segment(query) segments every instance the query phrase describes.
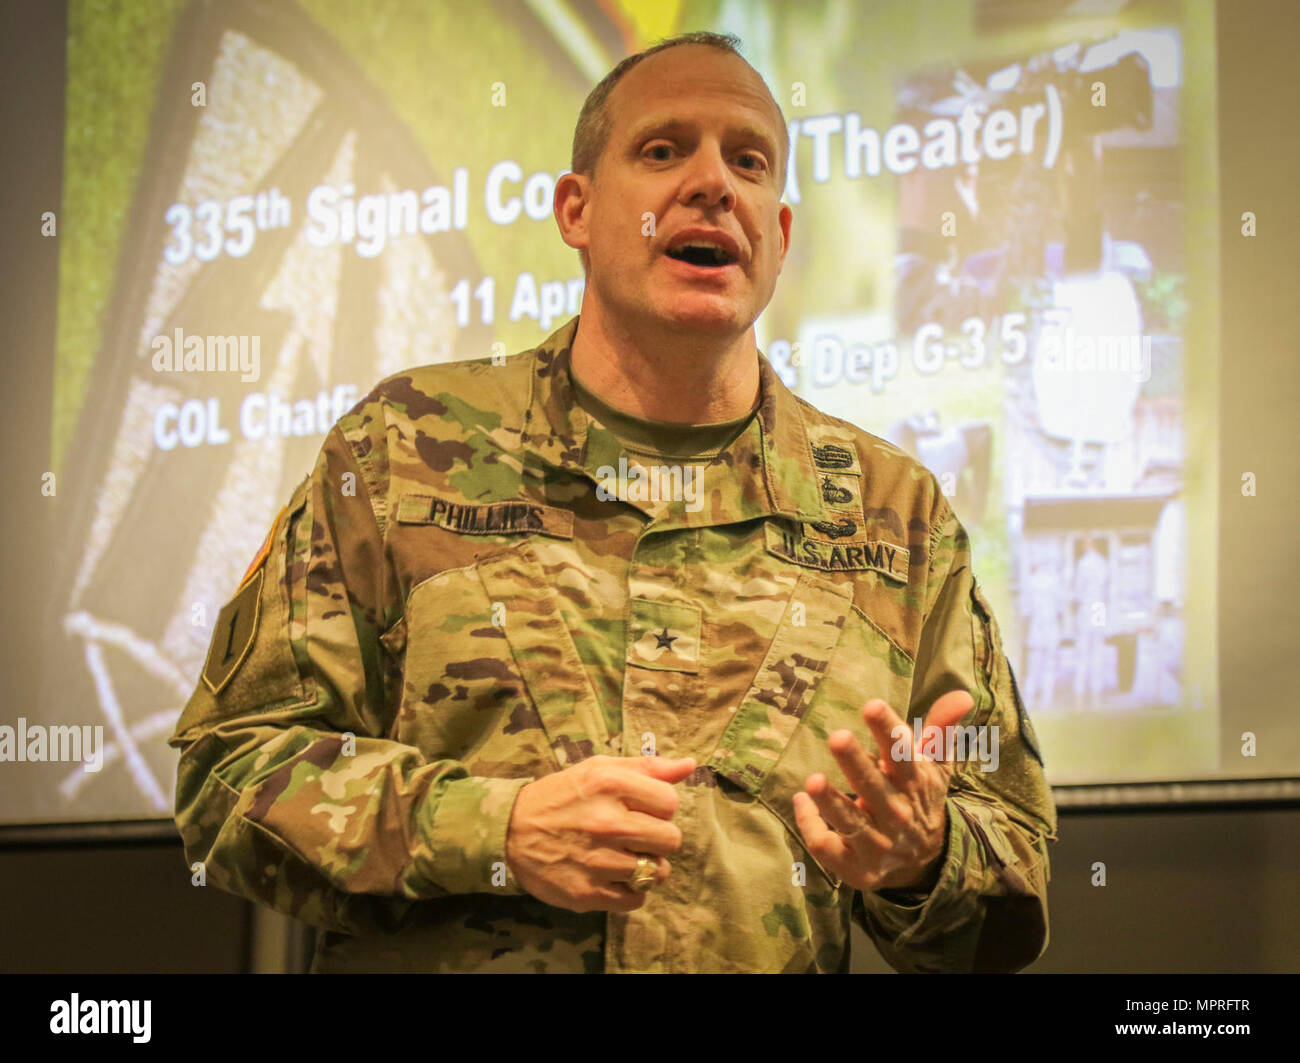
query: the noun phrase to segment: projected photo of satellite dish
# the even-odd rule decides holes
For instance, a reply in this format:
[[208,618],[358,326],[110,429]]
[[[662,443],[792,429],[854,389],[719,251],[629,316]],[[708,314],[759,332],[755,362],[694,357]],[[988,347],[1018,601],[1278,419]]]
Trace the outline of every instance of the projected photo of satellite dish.
[[[1109,445],[1133,433],[1134,411],[1143,379],[1150,376],[1149,340],[1146,349],[1146,368],[1144,376],[1141,307],[1131,281],[1121,272],[1103,272],[1069,277],[1053,284],[1053,304],[1060,327],[1040,338],[1033,363],[1033,380],[1042,432],[1071,443],[1070,467],[1065,476],[1065,484],[1079,488],[1089,482],[1082,463],[1086,444]],[[1113,489],[1129,489],[1131,483],[1108,485]]]

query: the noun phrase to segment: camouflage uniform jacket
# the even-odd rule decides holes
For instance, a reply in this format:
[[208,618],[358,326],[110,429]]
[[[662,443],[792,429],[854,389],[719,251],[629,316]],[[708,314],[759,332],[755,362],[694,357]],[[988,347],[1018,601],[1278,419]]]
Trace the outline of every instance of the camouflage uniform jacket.
[[[189,861],[204,861],[210,882],[320,928],[314,970],[714,972],[847,970],[850,918],[858,919],[891,965],[906,971],[1018,969],[1047,945],[1047,841],[1055,839],[1055,811],[995,621],[972,574],[968,539],[931,473],[897,448],[794,397],[760,355],[760,407],[744,431],[704,470],[699,501],[663,506],[602,496],[622,447],[575,403],[568,365],[576,317],[531,352],[414,369],[388,378],[337,423],[218,623],[201,680],[170,741],[181,753],[175,815]],[[961,762],[949,788],[947,846],[938,886],[927,896],[862,894],[809,855],[794,822],[792,798],[813,771],[852,792],[825,744],[832,730],[849,727],[873,750],[859,707],[880,696],[911,721],[954,688],[968,689],[976,703],[963,724],[999,726],[999,769]],[[527,895],[507,872],[504,843],[515,794],[531,780],[597,753],[632,757],[652,749],[661,756],[695,756],[699,768],[677,788],[683,841],[670,876],[634,914],[560,911]]]

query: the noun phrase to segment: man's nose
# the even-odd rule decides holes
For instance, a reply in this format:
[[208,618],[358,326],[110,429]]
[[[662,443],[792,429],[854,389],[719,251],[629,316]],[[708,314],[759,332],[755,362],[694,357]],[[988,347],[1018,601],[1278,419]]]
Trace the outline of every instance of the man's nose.
[[726,161],[717,145],[701,144],[692,155],[685,168],[680,196],[683,203],[688,204],[702,197],[708,206],[720,205],[725,209],[731,209],[735,202],[734,175],[730,172]]

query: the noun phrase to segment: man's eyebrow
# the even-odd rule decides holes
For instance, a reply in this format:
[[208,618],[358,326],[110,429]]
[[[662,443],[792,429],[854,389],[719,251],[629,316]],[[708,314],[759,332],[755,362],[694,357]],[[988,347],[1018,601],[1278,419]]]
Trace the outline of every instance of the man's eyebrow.
[[[646,119],[634,126],[629,137],[630,142],[634,144],[653,135],[690,131],[691,123],[671,117],[654,119]],[[727,129],[727,138],[756,142],[764,148],[774,162],[778,161],[778,145],[772,135],[758,126],[747,122]]]

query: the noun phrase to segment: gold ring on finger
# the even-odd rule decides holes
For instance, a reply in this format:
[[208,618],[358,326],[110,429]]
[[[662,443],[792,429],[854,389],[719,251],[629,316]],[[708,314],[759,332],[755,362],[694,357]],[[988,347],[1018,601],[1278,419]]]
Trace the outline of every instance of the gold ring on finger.
[[655,885],[657,878],[657,861],[651,856],[643,854],[638,856],[636,867],[629,882],[629,886],[633,891],[641,893],[647,892]]

